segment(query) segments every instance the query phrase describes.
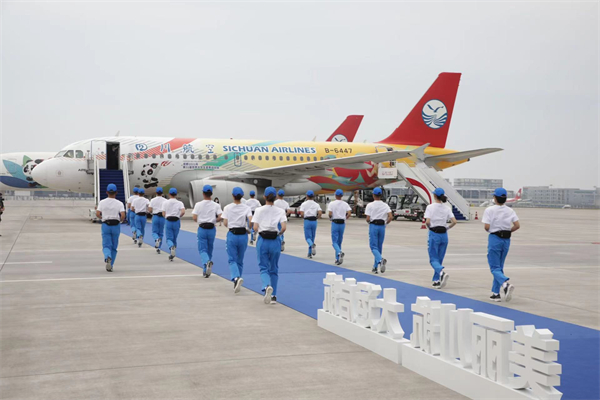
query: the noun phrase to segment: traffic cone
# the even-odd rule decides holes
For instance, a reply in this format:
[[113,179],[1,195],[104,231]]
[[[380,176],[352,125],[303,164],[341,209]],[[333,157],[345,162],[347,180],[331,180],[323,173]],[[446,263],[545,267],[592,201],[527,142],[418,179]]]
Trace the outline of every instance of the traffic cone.
[[478,214],[476,210],[475,220],[478,220]]
[[420,229],[427,229],[427,227],[425,223],[425,219],[422,220],[422,225]]

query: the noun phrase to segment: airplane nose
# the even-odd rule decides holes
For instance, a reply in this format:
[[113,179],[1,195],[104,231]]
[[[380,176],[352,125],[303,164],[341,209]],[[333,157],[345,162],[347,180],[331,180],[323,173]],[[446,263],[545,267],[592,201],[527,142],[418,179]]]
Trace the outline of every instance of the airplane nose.
[[46,187],[51,187],[49,180],[49,166],[52,162],[52,160],[46,160],[40,164],[35,167],[31,173],[33,180],[39,184]]

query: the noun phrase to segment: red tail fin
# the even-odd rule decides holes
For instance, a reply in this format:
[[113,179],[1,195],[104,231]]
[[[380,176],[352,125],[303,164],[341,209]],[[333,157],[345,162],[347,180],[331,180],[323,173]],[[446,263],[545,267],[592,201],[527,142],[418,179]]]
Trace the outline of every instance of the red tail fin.
[[428,143],[433,147],[444,148],[445,146],[450,124],[460,79],[462,73],[441,73],[436,80],[396,130],[387,138],[381,141],[381,143],[395,144],[402,144],[418,146]]
[[349,115],[327,140],[327,141],[331,141],[344,142],[344,141],[351,142],[354,140],[355,136],[364,116],[362,115]]
[[515,198],[516,200],[520,200],[522,195],[522,188],[520,188],[517,193]]

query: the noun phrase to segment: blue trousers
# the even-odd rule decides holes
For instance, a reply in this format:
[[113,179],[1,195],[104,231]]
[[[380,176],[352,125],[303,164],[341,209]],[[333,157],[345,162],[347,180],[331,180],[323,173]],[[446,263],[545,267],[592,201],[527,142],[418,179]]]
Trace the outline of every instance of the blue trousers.
[[503,283],[510,279],[504,275],[503,271],[504,265],[510,246],[510,239],[503,239],[491,233],[488,238],[488,261],[491,272],[493,276],[492,293],[498,294]]
[[145,236],[145,230],[147,219],[146,215],[139,215],[135,214],[135,221],[136,229],[138,237],[141,237]]
[[369,224],[369,242],[371,251],[374,256],[374,264],[373,268],[377,268],[378,265],[382,258],[382,254],[383,244],[385,236],[385,225],[379,225]]
[[176,221],[165,221],[165,232],[167,244],[169,249],[173,247],[177,248],[177,239],[179,232],[181,223],[179,219]]
[[[285,241],[284,236],[284,234],[283,234],[280,236],[281,240],[281,241]],[[281,223],[278,223],[278,230],[281,231]]]
[[129,210],[127,214],[128,214],[128,221],[132,231],[132,233],[137,233],[136,224],[136,213],[131,210]]
[[434,274],[432,280],[435,282],[440,280],[440,274],[443,269],[444,268],[442,264],[444,259],[448,244],[448,237],[447,233],[436,233],[432,231],[429,231],[428,246],[428,251],[430,260],[430,264],[434,270]]
[[112,261],[110,262],[113,266],[117,255],[117,249],[119,240],[120,230],[120,225],[110,226],[104,223],[103,223],[101,228],[102,236],[102,243],[104,258],[106,259],[110,257]]
[[311,253],[311,249],[316,237],[317,221],[312,221],[305,219],[304,220],[304,231],[305,239],[308,244],[309,248],[309,254]]
[[216,228],[209,229],[205,229],[198,227],[197,235],[198,239],[198,248],[200,255],[204,271],[206,272],[206,264],[212,260],[213,251],[215,238],[216,234]]
[[160,239],[162,243],[162,241],[164,233],[165,224],[166,218],[165,218],[161,216],[153,215],[152,220],[152,235],[154,240]]
[[342,250],[341,247],[343,239],[345,228],[345,224],[338,224],[331,222],[331,232],[332,244],[335,251],[335,256],[337,260]]
[[281,240],[279,237],[275,239],[264,239],[259,236],[257,243],[257,255],[262,285],[264,291],[267,286],[271,286],[273,289],[272,295],[276,296],[278,281],[278,263],[281,252]]
[[228,261],[230,269],[231,279],[232,280],[241,276],[243,272],[244,255],[248,246],[248,234],[236,235],[228,231],[226,241],[226,248],[228,256]]

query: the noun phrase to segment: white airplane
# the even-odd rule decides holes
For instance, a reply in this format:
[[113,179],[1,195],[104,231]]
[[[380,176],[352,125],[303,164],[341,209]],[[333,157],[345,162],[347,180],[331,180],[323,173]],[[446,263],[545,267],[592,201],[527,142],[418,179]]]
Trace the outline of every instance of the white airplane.
[[[469,161],[473,157],[501,150],[492,148],[460,152],[444,149],[460,78],[458,73],[442,73],[392,135],[378,143],[327,142],[260,140],[230,140],[193,138],[111,137],[90,139],[74,143],[64,148],[53,158],[39,165],[33,172],[33,178],[45,186],[60,190],[93,193],[98,181],[102,187],[102,178],[124,181],[118,172],[126,169],[129,187],[137,184],[143,187],[150,196],[159,185],[164,188],[175,187],[192,205],[202,197],[201,189],[206,184],[212,184],[214,196],[224,205],[231,200],[231,188],[241,186],[245,192],[271,186],[284,188],[289,195],[300,195],[310,189],[320,193],[329,193],[339,188],[348,191],[375,187],[395,181],[379,177],[378,168],[392,167],[400,160],[413,165],[412,157],[422,157],[430,167],[440,170]],[[95,163],[101,178],[95,181]]]
[[42,152],[18,152],[14,153],[6,153],[0,155],[0,190],[52,190],[35,181],[32,175],[32,171],[43,161],[52,157],[56,153]]

